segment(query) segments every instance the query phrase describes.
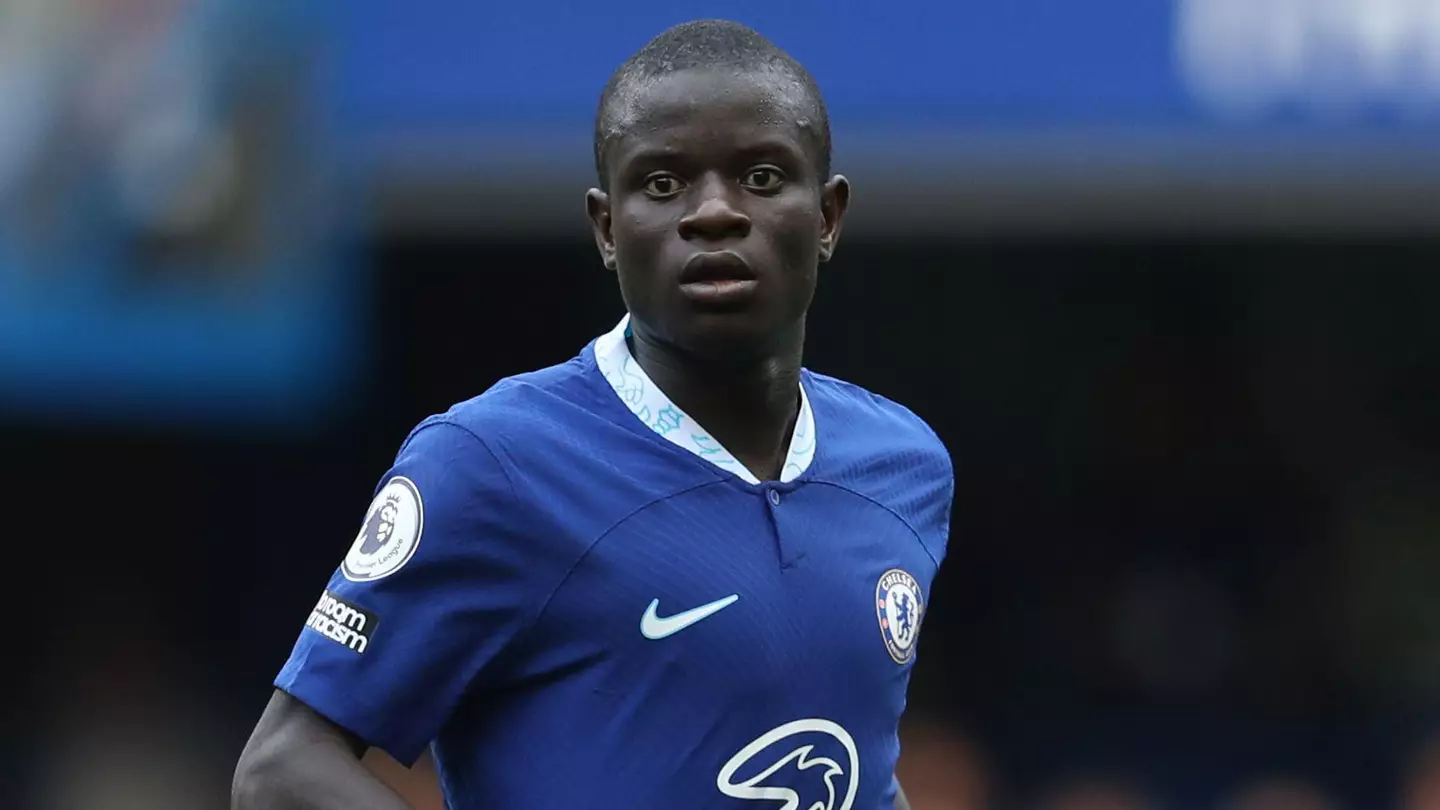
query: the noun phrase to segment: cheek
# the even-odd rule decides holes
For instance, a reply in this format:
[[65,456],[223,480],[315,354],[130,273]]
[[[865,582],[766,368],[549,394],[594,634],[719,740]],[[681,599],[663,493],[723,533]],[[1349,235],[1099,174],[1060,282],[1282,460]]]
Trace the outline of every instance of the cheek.
[[617,272],[621,294],[631,312],[643,320],[653,321],[660,288],[656,280],[661,268],[666,236],[663,218],[650,206],[641,207],[632,204],[620,208],[612,225],[616,248]]
[[778,213],[777,220],[776,245],[786,265],[794,269],[813,275],[815,271],[814,265],[818,260],[820,236],[823,228],[823,219],[817,206],[807,199],[784,207]]
[[664,212],[655,210],[655,206],[628,206],[620,210],[612,226],[617,252],[622,262],[627,257],[638,259],[654,256],[662,247],[667,229],[673,227],[666,219]]
[[652,238],[674,227],[678,218],[682,212],[678,201],[659,202],[651,201],[638,194],[628,195],[617,211],[615,226],[622,229],[633,237],[644,238]]

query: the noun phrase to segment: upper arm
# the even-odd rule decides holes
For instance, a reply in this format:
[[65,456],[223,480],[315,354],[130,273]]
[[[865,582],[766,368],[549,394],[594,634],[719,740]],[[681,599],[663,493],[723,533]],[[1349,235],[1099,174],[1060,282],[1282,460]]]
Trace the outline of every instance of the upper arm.
[[492,672],[538,605],[548,567],[532,544],[505,470],[477,436],[451,423],[426,423],[411,435],[382,481],[358,535],[312,612],[275,684],[357,738],[384,750],[403,764],[411,764],[435,736],[469,687]]
[[317,713],[297,699],[278,689],[272,696],[237,765],[232,786],[231,805],[236,810],[298,810],[402,810],[408,806],[403,799],[366,769],[360,759],[367,747],[361,739]]
[[316,713],[299,700],[277,689],[272,696],[248,741],[236,767],[232,789],[232,808],[242,808],[279,806],[274,797],[287,795],[297,769],[304,771],[306,780],[348,783],[367,745],[351,733]]
[[367,743],[348,730],[319,714],[305,703],[280,689],[275,689],[247,745],[244,758],[264,761],[298,746],[325,745],[348,752],[358,760],[368,748]]

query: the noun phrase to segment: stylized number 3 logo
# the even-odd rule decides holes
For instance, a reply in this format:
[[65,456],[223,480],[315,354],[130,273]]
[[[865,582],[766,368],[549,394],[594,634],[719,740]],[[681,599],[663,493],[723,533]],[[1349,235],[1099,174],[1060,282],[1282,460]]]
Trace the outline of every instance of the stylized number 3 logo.
[[[729,797],[746,800],[767,800],[785,802],[778,810],[800,810],[801,796],[792,788],[762,784],[774,774],[793,762],[798,772],[819,767],[828,792],[825,800],[812,802],[804,810],[851,810],[859,785],[859,764],[857,747],[851,735],[840,725],[826,719],[810,718],[789,722],[764,734],[737,752],[720,770],[716,783],[719,790]],[[788,738],[807,733],[824,734],[838,741],[849,757],[845,766],[825,756],[812,757],[814,744],[799,745],[754,776],[739,783],[732,781],[736,773],[764,750]],[[837,777],[845,788],[844,794],[837,805]]]

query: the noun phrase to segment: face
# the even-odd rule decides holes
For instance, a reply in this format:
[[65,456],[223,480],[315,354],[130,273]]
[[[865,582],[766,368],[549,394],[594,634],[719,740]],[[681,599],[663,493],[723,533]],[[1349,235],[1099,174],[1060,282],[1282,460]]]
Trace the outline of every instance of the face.
[[797,120],[798,106],[784,90],[762,76],[682,71],[649,84],[630,107],[625,132],[608,145],[609,194],[593,188],[587,195],[587,206],[603,261],[616,272],[635,329],[645,337],[695,353],[733,357],[774,351],[803,336],[804,318],[814,292],[818,264],[833,255],[848,197],[848,185],[844,177],[818,177],[813,152]]

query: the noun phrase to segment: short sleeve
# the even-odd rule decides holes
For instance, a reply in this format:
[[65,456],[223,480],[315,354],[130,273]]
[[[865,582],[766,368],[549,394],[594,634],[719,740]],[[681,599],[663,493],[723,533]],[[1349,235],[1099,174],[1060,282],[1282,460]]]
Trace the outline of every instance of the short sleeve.
[[315,604],[275,685],[403,763],[412,763],[436,735],[472,683],[487,676],[524,626],[530,611],[544,595],[544,564],[534,556],[506,473],[484,442],[468,430],[447,422],[430,422],[414,430],[380,484],[353,545]]

